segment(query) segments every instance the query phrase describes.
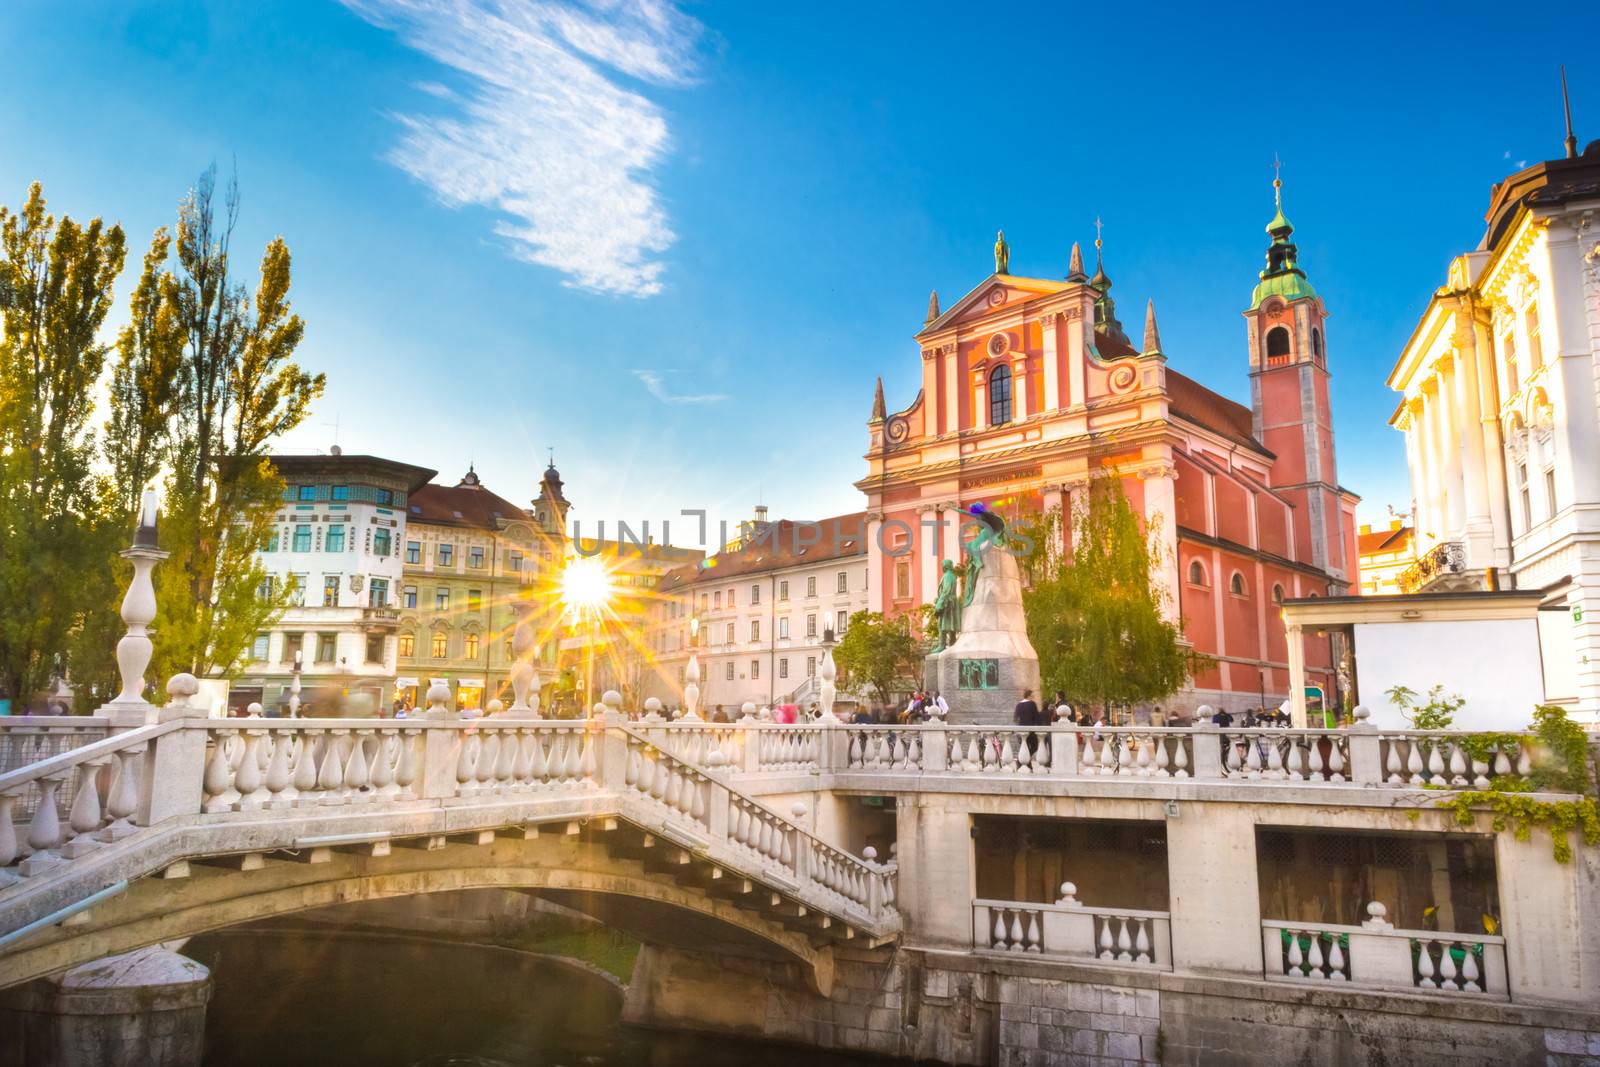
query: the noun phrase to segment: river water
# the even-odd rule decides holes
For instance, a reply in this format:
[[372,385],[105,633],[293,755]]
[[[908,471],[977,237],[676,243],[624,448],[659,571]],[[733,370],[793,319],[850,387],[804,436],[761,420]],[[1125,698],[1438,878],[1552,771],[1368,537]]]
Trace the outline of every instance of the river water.
[[[855,1067],[884,1060],[833,1055],[781,1045],[621,1027],[621,991],[605,978],[556,962],[509,951],[440,942],[349,934],[244,930],[194,938],[183,951],[211,967],[215,990],[207,1012],[205,1067],[241,1067],[336,1064],[346,1067],[743,1067]],[[727,996],[753,995],[731,982]]]

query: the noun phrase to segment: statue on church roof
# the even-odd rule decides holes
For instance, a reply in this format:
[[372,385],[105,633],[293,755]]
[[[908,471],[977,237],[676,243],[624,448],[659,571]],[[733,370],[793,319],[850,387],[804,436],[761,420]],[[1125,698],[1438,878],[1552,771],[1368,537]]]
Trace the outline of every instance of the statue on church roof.
[[997,234],[997,239],[994,247],[995,267],[995,273],[1003,275],[1009,274],[1009,247],[1004,237],[1003,230],[999,230]]

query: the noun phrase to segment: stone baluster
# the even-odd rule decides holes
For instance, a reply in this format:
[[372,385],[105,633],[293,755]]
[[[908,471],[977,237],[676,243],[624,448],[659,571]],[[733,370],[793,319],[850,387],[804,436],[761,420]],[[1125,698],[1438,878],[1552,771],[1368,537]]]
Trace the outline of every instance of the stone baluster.
[[143,695],[145,684],[144,674],[153,655],[153,646],[149,633],[157,614],[157,608],[152,578],[154,567],[169,554],[159,549],[157,533],[157,512],[154,493],[147,491],[142,498],[140,520],[131,546],[119,554],[132,564],[134,572],[120,607],[121,618],[127,629],[117,646],[116,655],[121,683],[121,693],[104,709],[114,728],[125,728],[153,721],[155,711]]
[[264,731],[248,729],[242,732],[243,742],[240,749],[240,759],[234,774],[234,787],[239,796],[236,804],[239,810],[259,808],[270,798],[264,786],[265,778],[262,766],[260,752]]
[[113,757],[107,756],[83,763],[79,767],[77,791],[68,818],[68,825],[74,836],[62,846],[61,853],[64,858],[73,860],[101,843],[92,836],[102,825],[104,810],[100,799],[99,784],[103,771],[111,762]]
[[349,729],[335,729],[328,733],[326,750],[321,761],[317,783],[321,802],[325,804],[340,804],[347,799],[345,789],[345,764],[342,750],[343,742],[349,735]]
[[374,747],[370,767],[370,783],[374,796],[383,799],[387,799],[398,793],[398,787],[394,783],[394,759],[398,756],[397,731],[391,728],[380,728],[374,736]]
[[117,753],[118,764],[109,790],[106,808],[111,822],[102,833],[102,838],[107,841],[121,840],[137,831],[131,820],[138,810],[140,794],[140,770],[147,747],[142,744],[121,749]]

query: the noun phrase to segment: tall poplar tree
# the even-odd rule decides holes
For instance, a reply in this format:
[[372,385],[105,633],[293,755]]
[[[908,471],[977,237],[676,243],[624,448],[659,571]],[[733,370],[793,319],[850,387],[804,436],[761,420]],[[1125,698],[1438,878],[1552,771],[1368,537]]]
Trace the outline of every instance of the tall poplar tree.
[[[1084,503],[1072,516],[1047,516],[1036,539],[1037,551],[1024,563],[1032,582],[1023,599],[1029,638],[1039,656],[1044,691],[1063,691],[1070,701],[1097,704],[1128,703],[1161,699],[1179,689],[1200,661],[1183,645],[1181,629],[1163,615],[1165,593],[1154,580],[1161,561],[1159,542],[1130,504],[1117,476],[1103,476],[1092,480]],[[1053,551],[1053,532],[1066,523],[1072,531],[1070,552]]]
[[324,376],[307,374],[292,360],[305,328],[289,302],[291,259],[286,243],[277,237],[266,245],[253,295],[233,275],[229,252],[240,205],[235,181],[218,205],[214,166],[205,172],[179,209],[175,240],[157,230],[136,292],[132,320],[122,338],[112,384],[106,457],[123,480],[120,505],[131,508],[145,477],[164,474],[162,546],[172,553],[157,577],[159,615],[151,677],[165,677],[172,672],[225,673],[240,663],[255,633],[271,623],[283,606],[282,596],[258,596],[265,573],[253,554],[268,536],[284,487],[266,458],[275,439],[301,423],[324,388]]
[[40,184],[34,183],[20,212],[0,207],[0,681],[11,698],[25,702],[43,686],[57,657],[92,606],[89,599],[105,566],[109,509],[106,487],[94,470],[94,390],[109,353],[99,334],[113,303],[113,283],[123,266],[126,246],[121,228],[95,219],[85,225],[49,215]]

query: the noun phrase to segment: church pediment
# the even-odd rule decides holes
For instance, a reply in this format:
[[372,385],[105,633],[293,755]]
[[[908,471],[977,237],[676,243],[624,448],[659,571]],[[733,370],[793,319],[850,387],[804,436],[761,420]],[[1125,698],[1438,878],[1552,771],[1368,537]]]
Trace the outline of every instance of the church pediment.
[[966,323],[983,319],[1003,309],[1010,309],[1032,300],[1057,293],[1068,287],[1067,282],[1026,278],[1009,275],[991,275],[918,333],[918,337],[941,332]]

